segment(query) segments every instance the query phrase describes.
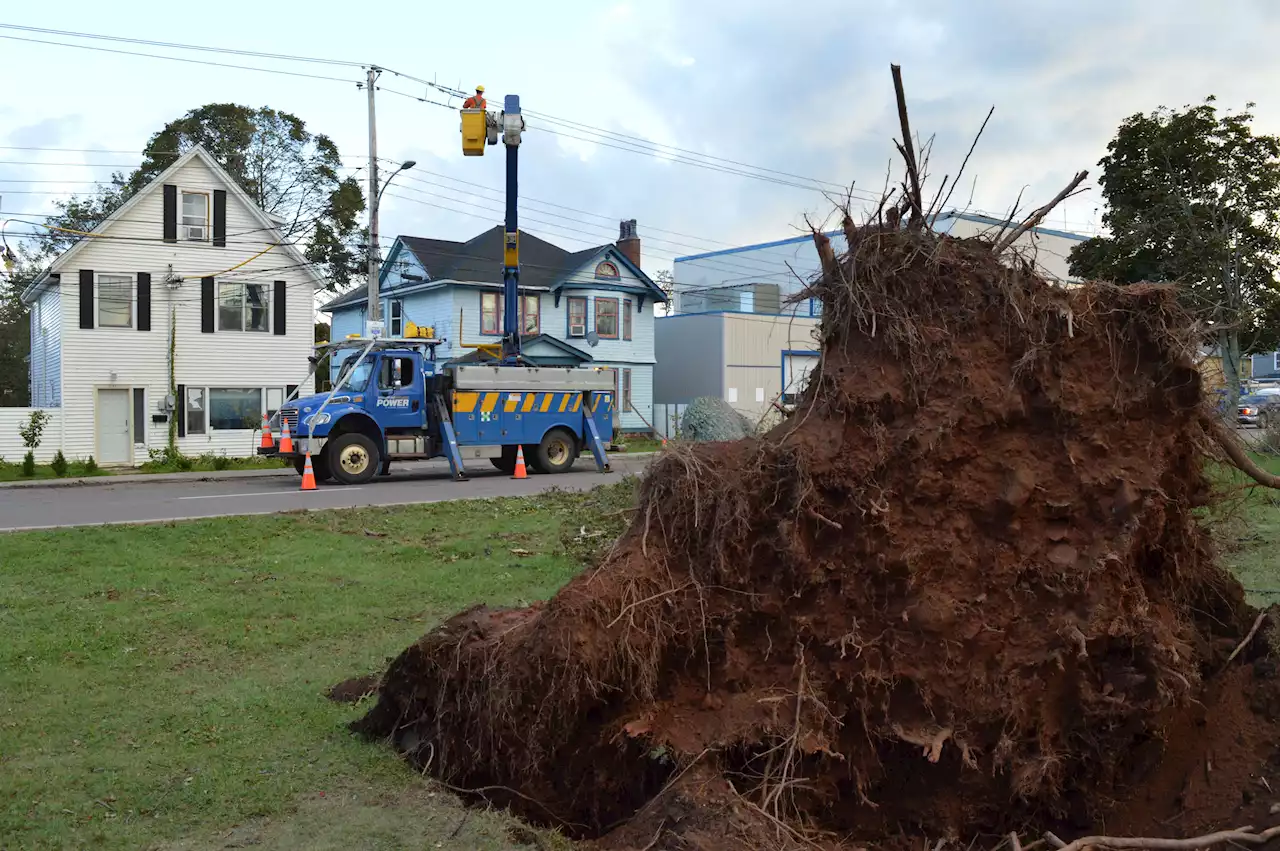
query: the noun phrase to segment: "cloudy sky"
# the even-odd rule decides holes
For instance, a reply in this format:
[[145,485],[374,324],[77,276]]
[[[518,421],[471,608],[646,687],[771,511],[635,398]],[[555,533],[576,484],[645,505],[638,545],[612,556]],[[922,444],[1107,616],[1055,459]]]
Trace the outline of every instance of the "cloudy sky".
[[[677,256],[799,234],[806,218],[830,216],[831,204],[809,179],[879,192],[898,132],[888,65],[903,65],[914,130],[936,137],[931,168],[936,178],[956,170],[990,105],[997,108],[951,204],[988,212],[1006,210],[1021,190],[1028,203],[1051,197],[1080,167],[1094,170],[1119,121],[1132,112],[1199,101],[1211,92],[1232,109],[1256,100],[1257,130],[1280,134],[1280,5],[1271,1],[1083,0],[1065,6],[1000,0],[810,0],[806,4],[741,0],[452,4],[387,0],[376,4],[224,2],[211,4],[67,2],[23,5],[6,13],[0,23],[368,63],[466,90],[483,82],[492,102],[516,92],[533,116],[521,155],[523,228],[572,249],[614,240],[619,218],[638,219],[646,270],[656,274]],[[147,138],[167,121],[203,103],[229,101],[290,111],[335,140],[354,169],[367,153],[366,102],[360,68],[186,51],[0,28],[0,215],[48,213],[56,199],[136,163]],[[425,85],[387,72],[378,101],[379,154],[419,162],[389,190],[383,206],[382,233],[465,239],[501,220],[503,160],[498,147],[482,158],[461,157],[457,113],[413,98],[444,99]],[[1060,207],[1049,224],[1087,234],[1098,228],[1100,196],[1093,190]],[[104,48],[335,77],[328,80],[111,53]]]

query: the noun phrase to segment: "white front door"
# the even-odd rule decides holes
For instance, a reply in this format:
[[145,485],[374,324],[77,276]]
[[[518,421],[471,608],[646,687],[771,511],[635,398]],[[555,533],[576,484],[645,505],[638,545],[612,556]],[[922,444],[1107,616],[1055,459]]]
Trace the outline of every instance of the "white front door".
[[98,461],[102,464],[127,464],[132,462],[132,441],[130,431],[130,399],[128,390],[97,390],[97,422],[96,420]]

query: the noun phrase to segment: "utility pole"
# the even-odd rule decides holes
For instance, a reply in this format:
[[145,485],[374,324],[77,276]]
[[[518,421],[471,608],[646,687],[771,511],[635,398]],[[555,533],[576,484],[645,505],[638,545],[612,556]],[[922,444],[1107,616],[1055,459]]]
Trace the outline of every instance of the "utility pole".
[[371,338],[382,336],[382,323],[378,276],[379,266],[378,219],[379,196],[375,106],[375,84],[381,70],[375,66],[370,66],[367,73],[369,142],[369,194],[370,214],[369,218],[367,311],[366,336]]

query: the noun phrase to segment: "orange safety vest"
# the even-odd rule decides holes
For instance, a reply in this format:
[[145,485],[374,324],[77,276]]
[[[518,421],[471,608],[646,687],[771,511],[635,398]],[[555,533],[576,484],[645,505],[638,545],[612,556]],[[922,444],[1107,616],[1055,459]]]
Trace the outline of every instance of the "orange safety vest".
[[463,108],[466,109],[471,109],[476,108],[483,109],[487,108],[486,100],[481,96],[471,96],[464,101]]

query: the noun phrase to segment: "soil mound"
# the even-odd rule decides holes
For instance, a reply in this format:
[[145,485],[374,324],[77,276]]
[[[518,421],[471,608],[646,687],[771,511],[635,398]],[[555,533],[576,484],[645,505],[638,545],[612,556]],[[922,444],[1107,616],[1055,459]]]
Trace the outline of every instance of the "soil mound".
[[1239,584],[1216,565],[1194,511],[1210,498],[1202,461],[1209,444],[1188,319],[1165,286],[1052,286],[1021,262],[1001,263],[989,243],[905,230],[856,229],[846,223],[850,251],[837,263],[818,236],[825,272],[807,294],[823,301],[822,356],[795,414],[761,439],[672,448],[645,475],[636,520],[609,557],[546,603],[519,610],[469,609],[401,653],[384,676],[377,704],[355,729],[393,742],[414,764],[453,785],[610,848],[749,848],[920,845],[919,836],[969,838],[1035,824],[1076,831],[1103,823],[1180,834],[1234,815],[1271,754],[1237,757],[1215,780],[1233,803],[1196,804],[1186,820],[1160,824],[1190,794],[1208,743],[1275,741],[1270,668],[1256,675],[1252,648],[1233,663],[1233,711],[1211,712],[1221,699],[1210,682],[1254,621]]

